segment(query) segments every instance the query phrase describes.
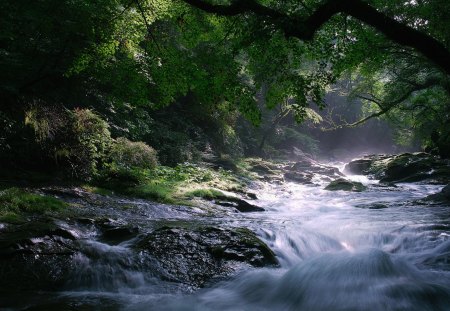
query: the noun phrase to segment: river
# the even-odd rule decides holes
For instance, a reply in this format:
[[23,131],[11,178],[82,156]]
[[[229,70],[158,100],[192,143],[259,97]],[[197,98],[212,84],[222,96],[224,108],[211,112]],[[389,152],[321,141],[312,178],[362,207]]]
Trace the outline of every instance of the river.
[[[447,206],[430,206],[419,204],[416,200],[439,191],[443,186],[420,184],[399,184],[395,187],[382,187],[377,182],[362,176],[351,176],[352,179],[361,181],[368,186],[368,190],[361,192],[325,191],[323,185],[304,185],[293,183],[266,186],[257,190],[258,197],[257,204],[265,208],[267,212],[251,213],[231,213],[205,217],[204,221],[213,224],[250,228],[276,253],[281,266],[276,268],[245,268],[230,279],[214,282],[199,291],[153,277],[148,271],[121,271],[121,262],[127,259],[128,250],[126,242],[113,246],[93,240],[86,243],[102,260],[93,262],[80,257],[79,279],[73,279],[72,290],[59,292],[57,297],[47,298],[52,301],[57,300],[65,307],[104,310],[327,310],[450,310],[450,212]],[[32,310],[45,310],[45,304],[40,303],[41,307]],[[52,309],[57,310],[59,305],[52,302]],[[176,221],[177,217],[173,214],[171,221]],[[41,300],[45,293],[35,299]]]

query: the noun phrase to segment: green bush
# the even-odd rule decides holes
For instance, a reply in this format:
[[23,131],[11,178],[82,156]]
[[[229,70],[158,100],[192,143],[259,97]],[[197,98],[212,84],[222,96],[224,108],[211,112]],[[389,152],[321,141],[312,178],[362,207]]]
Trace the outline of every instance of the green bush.
[[143,183],[147,180],[147,174],[146,170],[135,168],[130,168],[120,167],[113,164],[108,167],[101,170],[94,180],[96,185],[107,188],[115,190],[126,187],[131,187],[136,186]]
[[127,168],[135,167],[142,168],[152,169],[156,167],[158,163],[157,154],[154,149],[143,142],[133,142],[123,137],[120,137],[114,141],[111,148],[110,155],[112,160],[117,166]]
[[92,111],[88,109],[76,109],[70,112],[72,124],[71,131],[73,134],[73,139],[66,150],[65,148],[58,151],[63,155],[68,156],[71,167],[72,174],[76,177],[83,179],[89,180],[98,173],[98,169],[100,165],[105,159],[106,153],[112,141],[108,127],[108,123]]

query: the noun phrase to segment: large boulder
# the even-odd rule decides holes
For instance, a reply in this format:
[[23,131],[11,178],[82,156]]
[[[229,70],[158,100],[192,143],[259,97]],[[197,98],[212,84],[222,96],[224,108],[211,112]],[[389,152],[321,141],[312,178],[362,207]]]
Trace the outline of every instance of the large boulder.
[[70,277],[72,270],[72,262],[74,257],[78,252],[78,246],[76,240],[76,234],[72,231],[60,227],[49,221],[36,221],[18,225],[10,225],[3,228],[0,233],[0,288],[13,291],[34,290],[50,290],[59,289]]
[[355,182],[347,180],[347,179],[340,178],[338,179],[333,181],[325,187],[325,190],[333,191],[344,190],[342,191],[347,191],[360,192],[366,190],[366,186],[359,182]]
[[450,162],[427,153],[420,152],[418,153],[407,153],[391,156],[368,156],[361,159],[354,160],[347,164],[344,171],[351,174],[358,174],[371,175],[383,182],[414,182],[425,181],[437,183],[446,183],[450,182]]
[[367,174],[367,171],[371,166],[373,162],[373,159],[365,158],[361,159],[354,160],[345,165],[344,169],[344,173],[356,175],[363,175]]
[[194,286],[202,286],[211,279],[228,275],[237,269],[236,263],[242,263],[252,266],[258,267],[270,265],[278,265],[276,257],[267,245],[256,237],[251,231],[242,228],[234,229],[225,229],[214,227],[185,228],[179,227],[163,227],[142,238],[135,247],[143,257],[143,262],[151,262],[155,260],[159,263],[167,278]]
[[415,182],[427,180],[439,183],[444,182],[450,182],[450,166],[448,162],[437,157],[426,153],[405,153],[391,158],[387,161],[385,166],[380,172],[379,168],[377,174],[381,182]]

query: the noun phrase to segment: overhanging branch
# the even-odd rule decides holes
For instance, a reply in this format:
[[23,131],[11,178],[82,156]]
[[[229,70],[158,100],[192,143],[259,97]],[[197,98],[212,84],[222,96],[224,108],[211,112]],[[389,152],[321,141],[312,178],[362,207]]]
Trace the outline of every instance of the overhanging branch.
[[432,37],[411,27],[407,26],[377,10],[375,8],[361,0],[329,0],[325,1],[307,18],[303,18],[292,16],[262,5],[254,0],[238,0],[234,1],[229,5],[218,5],[212,4],[204,0],[181,0],[191,5],[210,13],[227,16],[232,16],[247,13],[252,13],[258,16],[265,17],[276,26],[285,32],[286,36],[292,36],[307,41],[312,40],[316,32],[335,15],[341,13],[351,16],[376,29],[382,33],[388,38],[401,45],[411,47],[422,54],[442,69],[446,74],[450,74],[450,53],[443,44]]

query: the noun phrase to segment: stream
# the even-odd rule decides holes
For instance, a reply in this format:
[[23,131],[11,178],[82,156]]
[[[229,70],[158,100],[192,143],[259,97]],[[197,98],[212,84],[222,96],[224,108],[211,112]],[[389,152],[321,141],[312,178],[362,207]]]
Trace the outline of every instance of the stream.
[[[244,267],[231,277],[212,282],[200,290],[195,290],[185,285],[164,280],[148,271],[134,271],[123,269],[130,257],[129,240],[113,246],[95,239],[86,239],[84,247],[94,256],[77,258],[78,272],[71,280],[68,291],[33,293],[19,309],[36,310],[281,310],[450,310],[450,214],[447,206],[430,206],[419,204],[416,200],[439,191],[443,186],[412,183],[386,187],[363,176],[348,176],[367,185],[369,190],[361,192],[323,191],[324,185],[303,185],[289,182],[281,185],[267,185],[257,190],[258,200],[254,203],[265,208],[266,212],[242,213],[221,213],[217,215],[205,215],[200,212],[195,216],[200,222],[231,227],[245,227],[255,232],[275,253],[279,262],[279,267],[253,268]],[[161,210],[147,217],[155,221],[177,222],[194,216],[181,208],[177,212]]]

